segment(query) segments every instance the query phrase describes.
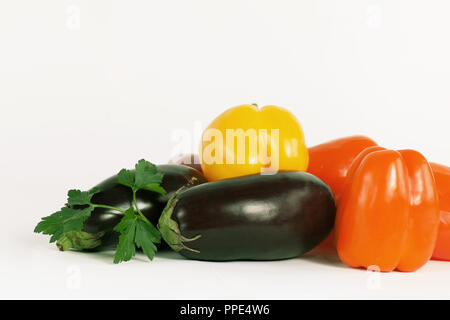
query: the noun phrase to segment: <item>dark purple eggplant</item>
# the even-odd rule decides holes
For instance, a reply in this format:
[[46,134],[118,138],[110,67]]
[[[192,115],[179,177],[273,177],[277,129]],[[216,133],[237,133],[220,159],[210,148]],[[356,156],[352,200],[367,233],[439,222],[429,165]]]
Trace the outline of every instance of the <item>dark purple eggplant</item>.
[[[206,180],[201,173],[194,169],[183,165],[170,165],[157,165],[158,170],[164,174],[161,186],[168,192],[164,195],[155,192],[144,190],[139,190],[136,195],[137,204],[142,212],[150,222],[156,225],[161,214],[169,198],[173,195],[175,191],[184,186],[194,186],[206,182]],[[95,251],[117,245],[119,237],[119,233],[114,231],[114,227],[119,223],[124,215],[112,209],[99,208],[95,208],[88,219],[84,223],[82,233],[71,234],[69,240],[71,243],[78,242],[72,247],[90,251]],[[92,203],[101,204],[116,207],[120,209],[128,209],[133,204],[132,192],[130,188],[122,185],[117,182],[117,175],[114,175],[96,186],[102,191],[93,196]],[[164,247],[163,241],[158,247]]]
[[176,251],[190,259],[217,261],[242,260],[276,260],[297,257],[311,250],[329,235],[333,227],[336,213],[335,201],[331,190],[322,180],[308,173],[302,172],[280,172],[272,175],[253,175],[207,183],[180,191],[170,199],[159,220],[158,227],[164,240]]

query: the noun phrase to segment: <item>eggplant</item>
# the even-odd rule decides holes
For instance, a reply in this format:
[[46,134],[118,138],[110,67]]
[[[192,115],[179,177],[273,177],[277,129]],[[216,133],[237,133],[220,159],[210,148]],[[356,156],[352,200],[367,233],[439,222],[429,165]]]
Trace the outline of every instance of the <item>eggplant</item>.
[[199,260],[216,261],[247,260],[276,260],[297,257],[311,250],[329,235],[334,225],[336,206],[332,191],[322,180],[308,173],[302,172],[287,171],[269,175],[254,175],[211,182],[181,190],[172,196],[160,217],[158,227],[164,240],[169,244],[171,248],[187,258]]
[[[206,182],[206,180],[200,172],[188,166],[171,164],[173,165],[157,165],[158,170],[164,174],[161,186],[168,192],[164,195],[155,192],[144,190],[139,190],[136,195],[137,204],[142,212],[150,222],[156,225],[161,214],[169,199],[175,191],[184,186],[194,186]],[[96,251],[117,245],[120,234],[113,229],[119,223],[123,216],[123,214],[111,209],[99,208],[95,208],[88,219],[84,223],[82,232],[69,235],[70,239],[64,239],[57,244],[60,249],[75,248],[90,251]],[[130,188],[122,185],[117,182],[117,174],[96,185],[101,191],[93,196],[91,201],[94,203],[112,206],[125,210],[132,206],[132,192]],[[158,247],[164,247],[163,241]]]

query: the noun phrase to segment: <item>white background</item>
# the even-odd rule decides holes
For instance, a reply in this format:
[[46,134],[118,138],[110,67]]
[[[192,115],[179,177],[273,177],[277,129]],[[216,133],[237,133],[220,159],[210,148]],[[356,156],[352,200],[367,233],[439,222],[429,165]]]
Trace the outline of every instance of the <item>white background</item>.
[[205,126],[224,109],[244,103],[273,104],[289,108],[300,119],[309,146],[345,135],[366,134],[388,148],[413,148],[420,151],[431,161],[450,164],[449,125],[450,117],[450,5],[449,1],[373,0],[318,1],[174,0],[155,1],[69,0],[1,0],[0,5],[0,183],[1,207],[0,298],[309,298],[450,298],[450,263],[432,261],[416,273],[375,274],[348,268],[333,257],[316,255],[286,261],[211,263],[184,260],[174,253],[161,254],[151,264],[141,255],[129,263],[112,265],[112,253],[97,255],[72,252],[59,253],[46,237],[32,232],[40,217],[48,215],[61,207],[70,188],[87,189],[124,167],[131,168],[138,159],[145,158],[155,163],[165,163],[176,150],[176,133],[183,129],[193,135],[195,126]]

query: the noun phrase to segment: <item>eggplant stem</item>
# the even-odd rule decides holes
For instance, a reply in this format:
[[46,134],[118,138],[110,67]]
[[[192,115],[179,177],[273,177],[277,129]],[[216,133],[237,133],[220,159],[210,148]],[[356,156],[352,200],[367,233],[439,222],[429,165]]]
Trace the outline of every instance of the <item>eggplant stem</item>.
[[189,251],[197,253],[200,253],[200,251],[195,249],[193,249],[184,245],[185,244],[181,243],[182,248]]
[[168,208],[168,210],[173,210],[175,207],[178,201],[178,199],[177,198],[173,198],[173,201],[170,202]]
[[178,252],[183,249],[196,253],[200,253],[200,251],[189,247],[185,245],[185,242],[191,242],[199,239],[202,235],[197,235],[191,238],[184,237],[181,233],[178,226],[177,222],[172,219],[171,218],[172,213],[179,200],[176,196],[180,193],[190,185],[194,183],[197,179],[193,176],[185,185],[176,190],[169,200],[161,215],[159,220],[157,226],[163,238],[169,245],[174,251]]
[[191,177],[185,186],[191,186],[194,182],[198,180],[196,177]]
[[196,240],[200,238],[201,238],[201,234],[198,235],[192,238],[187,238],[181,235],[180,234],[180,239],[184,242],[191,242]]
[[179,231],[172,228],[170,228],[171,231],[178,235],[179,239],[180,239],[180,243],[175,245],[180,245],[181,247],[182,248],[196,253],[200,253],[200,251],[195,249],[193,249],[185,245],[184,242],[191,242],[201,238],[201,234],[198,235],[191,238],[184,237]]

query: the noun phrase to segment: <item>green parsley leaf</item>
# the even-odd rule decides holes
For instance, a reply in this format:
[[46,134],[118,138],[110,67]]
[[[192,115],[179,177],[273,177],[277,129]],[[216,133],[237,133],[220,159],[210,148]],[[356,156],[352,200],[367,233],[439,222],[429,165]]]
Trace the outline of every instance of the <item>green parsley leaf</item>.
[[166,190],[157,183],[152,183],[147,185],[146,185],[140,188],[141,189],[142,189],[159,193],[164,195],[165,193],[166,195]]
[[129,208],[120,222],[114,229],[115,230],[121,233],[115,255],[114,259],[114,263],[118,263],[130,260],[135,255],[136,247],[141,248],[150,260],[152,260],[157,250],[155,243],[160,243],[161,239],[161,233],[150,223],[141,218],[140,216],[136,215],[133,208]]
[[134,187],[134,177],[131,171],[126,169],[122,169],[118,174],[118,183],[129,187],[132,188]]
[[34,230],[34,232],[38,233],[42,233],[47,235],[51,235],[50,243],[54,242],[58,240],[67,233],[71,231],[81,231],[84,222],[90,215],[93,210],[93,207],[88,207],[81,210],[77,210],[72,208],[64,207],[62,209],[49,216],[42,218],[42,221],[38,223],[38,224]]
[[160,185],[162,181],[164,174],[158,171],[157,167],[153,164],[141,158],[135,166],[134,176],[132,170],[123,169],[119,172],[118,177],[118,183],[129,187],[135,192],[141,189],[147,190],[155,192],[162,194],[166,194],[166,192]]
[[157,167],[153,164],[143,159],[138,161],[135,167],[135,185],[138,189],[151,184],[159,184],[162,182],[163,174],[164,173],[158,172]]
[[152,224],[144,219],[139,219],[139,223],[140,223],[146,226],[145,227],[142,231],[145,231],[146,237],[152,241],[154,243],[160,243],[161,241],[161,235],[158,229]]
[[114,229],[115,230],[121,233],[119,239],[119,241],[114,258],[114,263],[116,264],[122,261],[127,261],[131,259],[135,254],[135,243],[136,225],[138,217],[135,213],[133,208],[131,207],[125,211],[125,215]]
[[140,219],[137,222],[136,228],[135,243],[138,248],[141,248],[148,258],[152,261],[157,249],[154,243],[160,243],[161,239],[161,236],[158,230],[153,226]]
[[82,191],[74,189],[73,190],[69,190],[68,195],[68,204],[71,205],[87,205],[91,203],[91,198],[92,200],[93,195],[100,192],[100,190],[98,187],[94,187],[94,188],[88,191]]

